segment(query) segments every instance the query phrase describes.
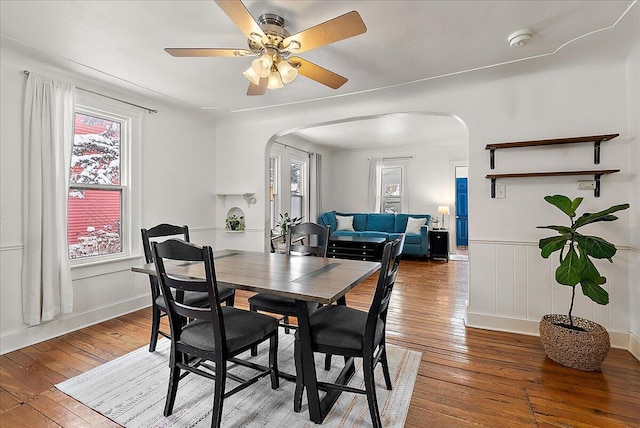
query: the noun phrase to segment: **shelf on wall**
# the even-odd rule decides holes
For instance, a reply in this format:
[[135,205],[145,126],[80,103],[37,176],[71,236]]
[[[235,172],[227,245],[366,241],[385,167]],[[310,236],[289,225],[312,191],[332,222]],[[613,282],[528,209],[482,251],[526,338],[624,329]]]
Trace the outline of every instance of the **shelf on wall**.
[[589,136],[541,140],[516,142],[492,143],[486,145],[484,150],[490,150],[490,168],[495,169],[495,150],[501,149],[543,146],[566,144],[586,143],[593,142],[594,144],[594,164],[600,164],[600,144],[603,142],[608,141],[620,135],[616,133],[617,134],[609,134]]
[[218,193],[217,196],[224,200],[226,204],[226,201],[227,197],[240,197],[244,198],[249,206],[253,204],[256,204],[257,201],[255,197],[255,193]]
[[556,176],[573,176],[580,175],[578,176],[593,175],[595,182],[594,197],[600,197],[600,177],[604,175],[616,173],[620,171],[619,169],[607,169],[605,170],[591,170],[569,171],[541,172],[529,172],[511,173],[491,174],[487,174],[486,178],[491,179],[491,197],[495,199],[495,191],[496,179],[503,178],[539,177]]

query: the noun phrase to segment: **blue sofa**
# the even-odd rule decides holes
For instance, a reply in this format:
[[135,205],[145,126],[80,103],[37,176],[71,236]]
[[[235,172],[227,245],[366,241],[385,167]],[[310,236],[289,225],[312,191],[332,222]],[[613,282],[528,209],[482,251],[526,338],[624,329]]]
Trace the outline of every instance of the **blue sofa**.
[[[324,226],[330,226],[331,236],[351,236],[374,237],[384,237],[389,240],[393,240],[397,238],[406,231],[408,217],[426,219],[425,225],[420,228],[420,233],[406,233],[403,254],[417,256],[427,256],[429,249],[428,231],[431,223],[431,215],[427,214],[407,214],[401,213],[397,214],[375,213],[339,213],[335,211],[330,211],[322,214],[318,219],[318,223]],[[353,231],[343,230],[337,230],[337,226],[336,215],[343,216],[353,216]]]

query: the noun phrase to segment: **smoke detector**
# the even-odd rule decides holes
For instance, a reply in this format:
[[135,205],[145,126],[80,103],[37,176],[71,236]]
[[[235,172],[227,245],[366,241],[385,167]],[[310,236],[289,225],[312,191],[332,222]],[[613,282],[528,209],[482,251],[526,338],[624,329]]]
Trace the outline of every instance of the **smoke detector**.
[[513,48],[519,48],[524,46],[530,42],[533,35],[533,31],[529,29],[524,29],[515,32],[511,34],[508,38],[509,45]]

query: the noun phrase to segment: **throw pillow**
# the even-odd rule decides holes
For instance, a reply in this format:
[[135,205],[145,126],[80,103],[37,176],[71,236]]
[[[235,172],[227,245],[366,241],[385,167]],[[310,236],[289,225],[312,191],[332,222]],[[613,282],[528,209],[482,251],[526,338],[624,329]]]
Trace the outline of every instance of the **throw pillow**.
[[421,226],[425,225],[425,219],[423,218],[413,218],[409,217],[407,221],[407,224],[405,232],[406,233],[420,234]]
[[354,231],[353,226],[353,216],[344,216],[336,215],[337,226],[336,230]]

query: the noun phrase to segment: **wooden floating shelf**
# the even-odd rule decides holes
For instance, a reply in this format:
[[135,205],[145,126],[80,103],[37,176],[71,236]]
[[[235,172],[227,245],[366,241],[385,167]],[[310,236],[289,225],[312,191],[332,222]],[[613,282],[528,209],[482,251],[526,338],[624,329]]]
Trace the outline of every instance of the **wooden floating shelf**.
[[539,172],[527,172],[511,173],[491,174],[487,174],[486,178],[491,179],[491,197],[495,199],[495,189],[496,179],[501,178],[511,178],[534,177],[563,176],[578,176],[593,175],[596,183],[596,186],[594,190],[594,197],[600,197],[600,176],[620,172],[620,169],[607,169],[605,170],[591,170],[569,171]]
[[516,148],[542,146],[583,143],[594,143],[594,164],[600,164],[600,144],[603,142],[608,141],[620,135],[618,134],[603,134],[605,135],[600,135],[577,137],[529,141],[515,142],[493,143],[488,144],[485,146],[485,150],[490,150],[490,168],[495,169],[495,150],[511,148]]

